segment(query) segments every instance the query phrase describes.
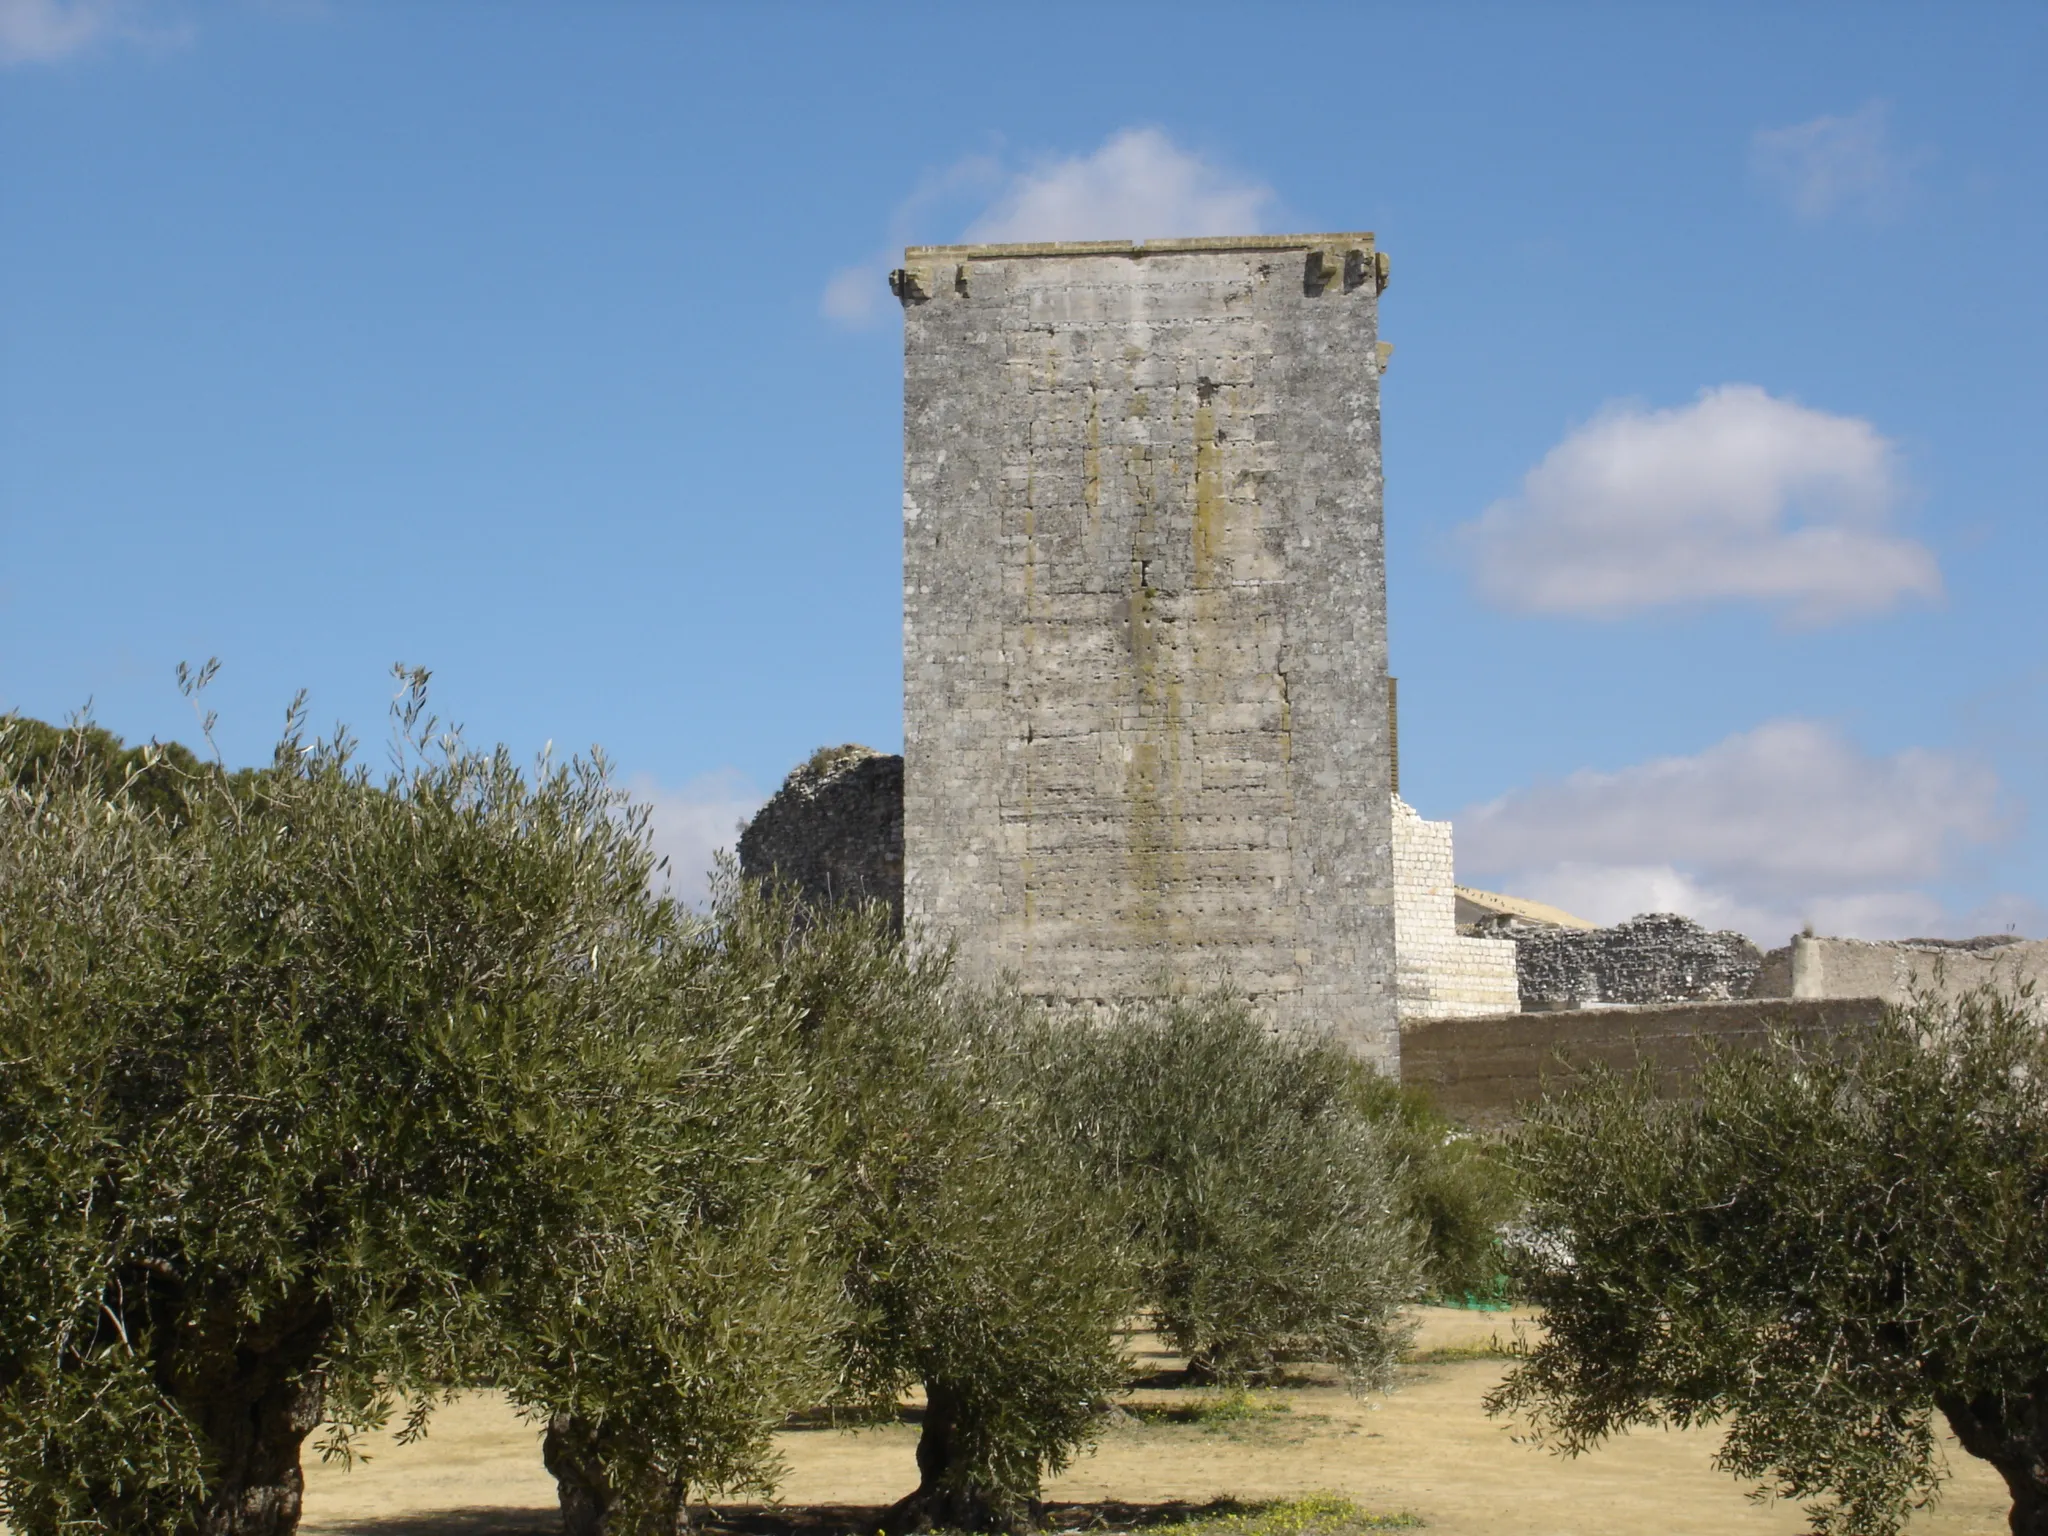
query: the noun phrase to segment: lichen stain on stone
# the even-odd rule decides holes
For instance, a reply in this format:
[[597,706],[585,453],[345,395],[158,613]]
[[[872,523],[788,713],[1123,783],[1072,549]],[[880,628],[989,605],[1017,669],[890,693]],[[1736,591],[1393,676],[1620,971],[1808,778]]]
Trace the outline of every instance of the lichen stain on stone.
[[1222,485],[1221,452],[1217,440],[1214,406],[1205,402],[1196,407],[1194,430],[1194,511],[1192,527],[1193,586],[1198,593],[1213,587],[1226,529],[1227,509]]
[[1092,387],[1089,391],[1085,443],[1083,454],[1083,496],[1086,519],[1086,551],[1092,556],[1099,540],[1102,519],[1101,502],[1100,442],[1101,431],[1099,394]]
[[1127,448],[1134,515],[1126,606],[1133,713],[1126,756],[1125,795],[1130,811],[1126,836],[1128,916],[1134,942],[1147,947],[1165,946],[1172,938],[1165,897],[1182,859],[1178,858],[1180,691],[1157,588],[1150,570],[1157,558],[1158,488],[1153,478],[1158,468],[1146,444]]

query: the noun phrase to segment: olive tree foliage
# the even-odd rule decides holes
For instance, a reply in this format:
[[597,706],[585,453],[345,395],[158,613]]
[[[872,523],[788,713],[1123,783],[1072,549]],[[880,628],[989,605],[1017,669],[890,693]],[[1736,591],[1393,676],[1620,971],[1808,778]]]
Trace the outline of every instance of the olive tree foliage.
[[831,1186],[831,1236],[846,1317],[833,1342],[837,1404],[858,1414],[893,1416],[905,1391],[923,1389],[917,1487],[884,1518],[887,1530],[1023,1528],[1043,1483],[1099,1432],[1102,1403],[1128,1376],[1121,1326],[1134,1302],[1131,1267],[1113,1206],[1053,1132],[1044,1089],[1018,1068],[1030,1006],[953,984],[948,955],[895,943],[886,907],[846,908],[798,919],[787,893],[746,887],[723,901],[722,942],[801,1010],[819,1133]]
[[601,1143],[587,1150],[595,1165],[581,1172],[587,1202],[556,1247],[538,1247],[500,1297],[495,1382],[544,1427],[543,1458],[558,1484],[566,1536],[668,1536],[684,1524],[687,1498],[722,1492],[771,1493],[781,1464],[771,1437],[792,1409],[815,1401],[831,1387],[829,1340],[841,1311],[829,1237],[829,1181],[821,1176],[812,1081],[796,1035],[803,1016],[788,990],[725,941],[734,915],[729,907],[706,921],[687,920],[663,938],[651,983],[679,1020],[697,1022],[696,1059],[657,1053],[652,1097],[597,1107]]
[[803,1269],[813,1219],[807,1078],[794,1054],[795,1014],[718,972],[688,915],[648,894],[648,841],[595,762],[519,771],[503,752],[473,753],[424,718],[424,674],[412,674],[391,775],[372,781],[343,740],[307,742],[293,713],[270,769],[240,780],[205,772],[180,784],[181,814],[168,818],[89,771],[0,774],[0,1144],[0,1510],[16,1530],[288,1534],[299,1519],[301,1444],[324,1417],[332,1450],[389,1416],[399,1395],[500,1379],[530,1406],[588,1429],[585,1446],[628,1507],[662,1499],[675,1484],[745,1481],[764,1467],[763,1419],[804,1373],[794,1309],[828,1310]]
[[1429,1295],[1454,1303],[1469,1297],[1492,1298],[1507,1278],[1503,1271],[1506,1260],[1500,1234],[1516,1224],[1523,1206],[1514,1172],[1500,1153],[1497,1142],[1462,1129],[1438,1110],[1424,1088],[1400,1083],[1356,1061],[1351,1066],[1351,1096],[1358,1111],[1381,1129],[1397,1162],[1403,1208],[1422,1241],[1422,1275]]
[[1918,998],[1867,1037],[1829,1053],[1786,1045],[1709,1062],[1692,1101],[1658,1101],[1649,1078],[1596,1074],[1534,1116],[1513,1149],[1533,1199],[1519,1277],[1547,1320],[1543,1337],[1490,1400],[1495,1411],[1518,1411],[1568,1454],[1638,1425],[1726,1423],[1721,1465],[1769,1495],[1806,1500],[1817,1530],[1855,1536],[1892,1532],[1941,1482],[1935,1427],[1944,1421],[1967,1452],[1991,1462],[2009,1485],[2015,1536],[2048,1534],[2048,1042],[2031,997],[1981,991],[1954,1001]]
[[1358,1390],[1383,1383],[1408,1335],[1400,1310],[1424,1288],[1422,1235],[1409,1210],[1404,1158],[1383,1114],[1358,1089],[1359,1065],[1333,1040],[1276,1036],[1241,998],[1218,994],[1123,1007],[1102,1022],[1075,1016],[1046,1022],[1036,1036],[1034,1068],[1054,1107],[1063,1135],[1123,1210],[1140,1268],[1142,1298],[1163,1333],[1201,1373],[1226,1382],[1260,1378],[1292,1360],[1334,1363]]
[[89,786],[108,796],[118,795],[139,812],[171,822],[183,820],[190,791],[213,770],[185,746],[175,742],[130,747],[102,727],[83,721],[65,728],[17,715],[6,720],[4,778],[30,794],[65,786],[75,789]]

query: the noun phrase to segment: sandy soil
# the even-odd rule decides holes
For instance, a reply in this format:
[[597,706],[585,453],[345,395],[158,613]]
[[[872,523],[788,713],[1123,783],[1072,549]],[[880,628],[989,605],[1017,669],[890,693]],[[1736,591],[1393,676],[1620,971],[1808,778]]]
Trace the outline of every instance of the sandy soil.
[[[1486,1418],[1479,1399],[1502,1375],[1504,1362],[1482,1351],[1512,1324],[1498,1316],[1432,1309],[1422,1312],[1415,1358],[1392,1393],[1358,1401],[1335,1387],[1310,1386],[1255,1398],[1264,1411],[1227,1423],[1181,1421],[1192,1394],[1164,1389],[1133,1392],[1125,1416],[1090,1454],[1049,1485],[1053,1501],[1141,1503],[1287,1497],[1321,1489],[1346,1493],[1374,1511],[1419,1515],[1436,1536],[1794,1535],[1806,1526],[1796,1506],[1751,1504],[1742,1486],[1710,1467],[1716,1437],[1703,1432],[1634,1434],[1573,1462],[1516,1441],[1514,1426]],[[367,1464],[308,1467],[307,1536],[497,1536],[558,1530],[553,1485],[541,1466],[536,1434],[494,1396],[477,1393],[438,1412],[427,1440],[407,1447],[376,1445]],[[863,1430],[798,1429],[779,1437],[789,1468],[780,1493],[786,1506],[885,1506],[913,1486],[915,1428],[907,1423]],[[2002,1484],[1984,1465],[1950,1448],[1951,1481],[1941,1503],[1912,1521],[1914,1536],[1998,1536],[2007,1529]],[[847,1510],[838,1525],[859,1528],[861,1511]]]

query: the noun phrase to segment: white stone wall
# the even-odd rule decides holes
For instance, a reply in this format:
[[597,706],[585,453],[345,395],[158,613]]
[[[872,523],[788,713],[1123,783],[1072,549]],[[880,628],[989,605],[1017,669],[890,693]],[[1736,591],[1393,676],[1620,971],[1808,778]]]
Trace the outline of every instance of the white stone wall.
[[1403,1020],[1471,1016],[1517,1012],[1520,1006],[1514,941],[1463,937],[1456,930],[1452,823],[1426,820],[1397,796],[1392,801],[1392,844],[1395,902],[1395,943],[1398,1016]]

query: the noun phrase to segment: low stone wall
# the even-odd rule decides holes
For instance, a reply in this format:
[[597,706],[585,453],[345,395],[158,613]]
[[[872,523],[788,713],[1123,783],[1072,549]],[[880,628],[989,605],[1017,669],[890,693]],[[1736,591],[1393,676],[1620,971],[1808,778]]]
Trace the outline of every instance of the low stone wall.
[[1764,958],[1758,948],[1740,932],[1708,930],[1680,914],[1643,914],[1611,927],[1586,930],[1548,929],[1515,931],[1520,1004],[1524,1010],[1583,1007],[1591,1004],[1632,1005],[1700,1001],[1724,1001],[1748,997]]
[[1625,1071],[1647,1060],[1668,1091],[1679,1092],[1706,1050],[1762,1046],[1776,1032],[1811,1044],[1870,1027],[1882,1019],[1886,1003],[1876,998],[1850,999],[1768,999],[1527,1013],[1420,1021],[1403,1026],[1401,1053],[1402,1082],[1422,1085],[1451,1118],[1481,1128],[1510,1123],[1543,1094],[1545,1084],[1563,1081],[1575,1069],[1598,1064]]
[[900,930],[903,910],[903,758],[852,745],[822,750],[790,774],[776,794],[763,805],[739,836],[737,850],[742,873],[753,878],[777,877],[795,886],[807,901],[821,906],[844,901],[879,900],[887,903]]
[[1948,998],[1984,985],[2011,987],[2031,983],[2048,998],[2048,940],[2020,940],[1997,936],[1955,941],[1929,940],[1868,941],[1840,938],[1802,936],[1794,940],[1790,952],[1790,995],[1796,998],[1877,997],[1901,1003],[1917,989]]

